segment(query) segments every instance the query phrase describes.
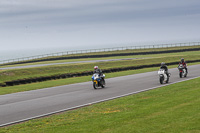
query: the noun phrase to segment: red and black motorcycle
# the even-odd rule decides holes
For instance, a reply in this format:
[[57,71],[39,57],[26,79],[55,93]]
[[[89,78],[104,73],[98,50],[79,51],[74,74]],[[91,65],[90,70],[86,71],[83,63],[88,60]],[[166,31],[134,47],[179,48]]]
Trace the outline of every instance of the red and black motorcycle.
[[187,75],[187,73],[185,68],[181,63],[178,67],[179,71],[179,74],[180,78],[188,76]]

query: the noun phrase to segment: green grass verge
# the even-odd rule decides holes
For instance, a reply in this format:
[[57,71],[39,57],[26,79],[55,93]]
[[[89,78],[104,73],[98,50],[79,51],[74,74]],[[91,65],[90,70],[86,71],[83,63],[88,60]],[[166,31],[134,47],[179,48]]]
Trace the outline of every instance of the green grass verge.
[[[115,56],[111,57],[95,58],[89,58],[75,59],[71,59],[59,60],[49,61],[45,61],[29,63],[18,64],[8,65],[1,66],[2,68],[9,67],[19,66],[34,65],[42,64],[59,63],[67,62],[80,61],[96,60],[107,59],[118,59],[131,58],[135,58],[156,57],[170,55],[183,55],[181,54],[186,52],[179,52],[177,53],[163,54],[159,54],[143,55],[139,55],[123,56]],[[185,50],[185,47],[181,48],[183,47],[173,47],[173,48],[157,49],[161,51],[162,50],[172,50],[184,48]],[[122,50],[124,51],[116,51],[113,53],[111,51],[111,55],[112,54],[119,52],[118,53],[124,52],[126,53],[131,52],[135,52],[137,51]],[[146,52],[151,51],[154,49],[150,49],[140,50],[139,48],[139,52]],[[200,46],[195,46],[193,47],[186,47],[189,48],[200,48]],[[192,51],[186,53],[200,52],[198,51],[193,51],[191,52]],[[94,55],[97,54],[98,56],[98,53],[93,53]],[[103,54],[108,54],[106,53],[100,53]]]
[[19,69],[9,70],[4,70],[0,71],[0,83],[7,81],[15,80],[19,79],[30,78],[45,76],[49,76],[61,74],[65,73],[69,73],[80,72],[89,71],[93,70],[93,67],[97,65],[102,69],[117,68],[122,67],[135,66],[144,65],[155,64],[163,62],[173,62],[177,61],[177,65],[181,57],[185,58],[185,60],[191,60],[200,59],[200,51],[195,51],[197,52],[185,52],[172,54],[156,55],[151,55],[155,57],[144,59],[127,60],[115,61],[105,62],[91,63],[87,63],[69,64],[61,65],[49,66],[34,68]]
[[200,78],[195,79],[163,87],[133,95],[101,103],[71,111],[68,111],[57,115],[53,115],[49,117],[38,119],[32,120],[19,124],[2,128],[0,128],[1,133],[42,133],[61,133],[65,132],[70,133],[78,133],[76,132],[85,133],[93,132],[98,133],[132,133],[136,132],[147,133],[154,133],[156,132],[161,133],[163,132],[178,133],[182,132],[187,133],[200,133],[200,96],[199,98],[200,92]]
[[[91,76],[81,76],[83,77],[78,77],[63,79],[53,80],[41,82],[38,82],[29,84],[13,86],[5,87],[0,87],[0,95],[8,94],[13,93],[27,91],[39,89],[51,87],[55,87],[58,86],[71,84],[84,82],[89,81],[91,81]],[[158,69],[157,67],[152,67],[154,68],[148,68],[136,70],[123,71],[119,72],[112,73],[106,74],[106,79],[116,77],[129,75],[134,74],[147,72],[159,70]],[[175,65],[171,65],[173,66],[169,66],[169,68],[173,68],[178,67]],[[190,65],[200,64],[200,63],[191,63]],[[93,89],[92,86],[92,81],[91,84],[91,89]]]

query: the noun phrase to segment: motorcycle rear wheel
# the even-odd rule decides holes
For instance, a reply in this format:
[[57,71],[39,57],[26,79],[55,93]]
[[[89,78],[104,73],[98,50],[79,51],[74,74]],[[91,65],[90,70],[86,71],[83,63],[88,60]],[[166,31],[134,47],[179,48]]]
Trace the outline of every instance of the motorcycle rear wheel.
[[105,86],[105,82],[104,78],[102,78],[101,85],[102,88],[106,87]]
[[167,77],[167,79],[166,83],[170,82],[169,81],[169,77]]
[[187,73],[183,76],[186,77],[187,77]]

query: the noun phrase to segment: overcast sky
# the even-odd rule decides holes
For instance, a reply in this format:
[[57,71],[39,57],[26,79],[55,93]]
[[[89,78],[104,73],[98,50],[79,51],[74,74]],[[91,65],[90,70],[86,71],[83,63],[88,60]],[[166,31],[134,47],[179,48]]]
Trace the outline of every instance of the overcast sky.
[[1,50],[14,49],[34,49],[39,47],[43,48],[66,47],[72,47],[83,48],[84,46],[89,48],[102,47],[124,46],[132,44],[149,43],[187,42],[194,41],[200,41],[200,0],[120,0],[0,0],[0,42]]

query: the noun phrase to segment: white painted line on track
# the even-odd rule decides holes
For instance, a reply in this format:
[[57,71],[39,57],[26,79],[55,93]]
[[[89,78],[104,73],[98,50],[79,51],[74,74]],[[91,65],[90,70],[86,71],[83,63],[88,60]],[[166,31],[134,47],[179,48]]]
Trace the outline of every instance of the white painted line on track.
[[106,101],[111,100],[118,98],[123,97],[130,95],[135,94],[142,92],[148,91],[154,89],[170,85],[185,81],[191,80],[194,79],[199,78],[200,76],[198,76],[196,77],[190,78],[183,80],[171,83],[165,84],[150,88],[134,92],[129,93],[122,95],[109,98],[93,102],[84,104],[82,105],[75,106],[70,108],[65,109],[56,111],[54,112],[44,114],[32,117],[20,120],[7,123],[3,124],[0,125],[0,127],[6,126],[19,123],[24,122],[29,120],[43,117],[51,115],[58,113],[60,113],[66,111],[75,109],[87,106],[91,106],[90,105]]

